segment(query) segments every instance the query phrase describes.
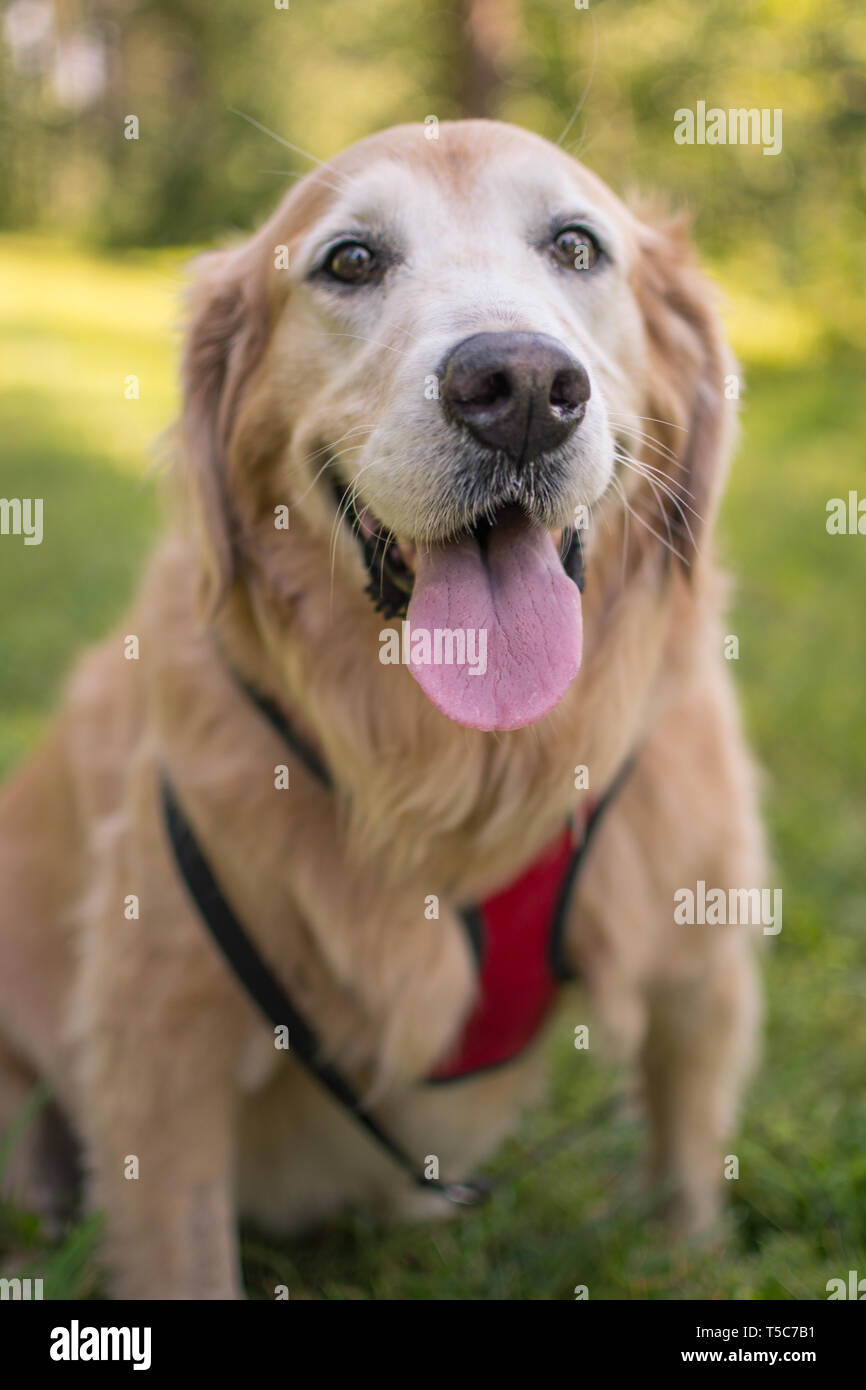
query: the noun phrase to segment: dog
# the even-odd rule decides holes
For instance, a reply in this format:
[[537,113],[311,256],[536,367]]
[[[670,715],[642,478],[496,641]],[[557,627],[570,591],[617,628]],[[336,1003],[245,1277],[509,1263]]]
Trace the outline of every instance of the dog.
[[[542,138],[502,123],[471,120],[379,132],[305,175],[250,241],[204,256],[191,295],[176,462],[177,521],[156,552],[134,605],[113,637],[85,656],[41,748],[7,784],[0,807],[0,1130],[10,1125],[41,1077],[52,1099],[18,1145],[4,1181],[18,1201],[59,1220],[79,1161],[88,1208],[104,1213],[103,1257],[113,1298],[240,1298],[238,1218],[287,1234],[359,1205],[397,1221],[449,1213],[526,1106],[543,1097],[545,1038],[583,1024],[586,988],[602,1039],[632,1063],[648,1117],[648,1166],[679,1229],[704,1230],[718,1217],[724,1147],[755,1052],[760,1013],[753,931],[676,925],[673,894],[683,885],[760,883],[765,855],[756,784],[722,650],[725,585],[712,556],[712,526],[735,433],[731,353],[682,223],[628,207],[588,170]],[[489,985],[504,1010],[493,1044],[466,1034]],[[543,964],[551,893],[559,902],[555,998]],[[500,983],[483,980],[485,951],[496,957]]]

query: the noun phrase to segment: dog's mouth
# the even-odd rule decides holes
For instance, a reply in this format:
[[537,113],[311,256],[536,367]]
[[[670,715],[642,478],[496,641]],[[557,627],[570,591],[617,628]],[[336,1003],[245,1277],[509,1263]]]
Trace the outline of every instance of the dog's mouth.
[[493,509],[447,540],[431,543],[396,538],[365,506],[353,502],[349,488],[335,484],[338,505],[360,541],[368,574],[367,591],[376,609],[389,619],[408,619],[402,634],[404,649],[401,658],[437,709],[458,723],[483,730],[512,730],[534,722],[554,709],[579,670],[582,638],[580,591],[583,586],[583,558],[579,531],[571,529],[551,533],[514,503]]
[[[376,610],[389,619],[405,619],[412,596],[418,560],[417,542],[398,538],[377,519],[367,506],[358,508],[351,499],[352,488],[334,479],[333,486],[339,513],[351,527],[361,543],[368,576],[367,592]],[[579,531],[572,527],[549,533],[558,549],[563,570],[582,593],[585,581],[582,543]],[[463,529],[453,540],[473,539],[483,554],[487,551],[491,534],[501,520],[522,512],[518,506],[503,506],[494,509],[492,517],[485,515]],[[527,515],[525,524],[532,525]]]

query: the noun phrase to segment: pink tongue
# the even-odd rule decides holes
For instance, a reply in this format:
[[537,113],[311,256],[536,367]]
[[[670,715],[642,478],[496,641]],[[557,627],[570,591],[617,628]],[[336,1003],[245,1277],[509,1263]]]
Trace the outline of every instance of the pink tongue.
[[[410,671],[435,707],[459,724],[484,730],[512,730],[537,721],[557,706],[580,667],[582,639],[580,592],[565,572],[549,532],[518,518],[502,519],[489,533],[486,555],[472,537],[419,553],[414,588],[408,611]],[[465,642],[465,662],[458,664],[461,642]],[[436,631],[453,634],[437,640]]]

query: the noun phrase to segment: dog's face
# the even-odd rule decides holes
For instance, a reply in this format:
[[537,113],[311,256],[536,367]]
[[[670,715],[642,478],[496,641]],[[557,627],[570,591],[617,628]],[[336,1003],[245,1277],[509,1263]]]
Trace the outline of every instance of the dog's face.
[[[450,149],[448,127],[439,141],[423,140],[415,130],[345,179],[326,211],[306,232],[295,249],[296,302],[283,327],[291,340],[296,310],[314,328],[306,345],[328,385],[310,405],[310,425],[327,438],[336,426],[363,432],[341,467],[360,501],[403,544],[440,543],[515,505],[548,530],[570,526],[577,506],[594,503],[609,483],[614,461],[608,402],[624,410],[643,346],[639,313],[626,279],[635,255],[631,227],[602,188],[573,162],[557,153],[540,159],[536,141],[518,131],[491,142],[462,140],[459,153]],[[346,335],[335,352],[332,335]]]
[[402,127],[363,142],[305,179],[251,244],[223,260],[207,286],[187,357],[189,446],[200,451],[202,430],[211,441],[201,485],[233,498],[258,476],[253,502],[234,507],[235,536],[221,545],[221,568],[272,503],[288,502],[295,524],[309,529],[351,556],[345,569],[389,618],[407,614],[413,631],[460,633],[486,655],[485,668],[411,658],[410,668],[435,705],[459,723],[485,729],[510,729],[535,721],[555,707],[578,670],[581,655],[580,566],[584,520],[612,485],[623,445],[636,455],[655,440],[654,478],[676,510],[656,520],[683,539],[698,495],[675,470],[700,483],[689,454],[718,451],[721,355],[703,299],[676,264],[673,244],[650,232],[597,179],[559,150],[525,132],[483,121],[442,125],[432,141],[423,127]]

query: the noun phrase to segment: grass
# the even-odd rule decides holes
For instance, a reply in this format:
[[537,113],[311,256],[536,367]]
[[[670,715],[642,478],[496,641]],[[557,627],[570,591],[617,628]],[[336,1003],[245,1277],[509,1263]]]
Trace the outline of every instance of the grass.
[[[784,894],[784,928],[768,952],[766,1053],[732,1149],[740,1158],[740,1180],[731,1183],[730,1225],[721,1246],[703,1251],[669,1251],[642,1207],[633,1182],[640,1151],[640,1127],[629,1122],[583,1125],[580,1120],[620,1082],[561,1038],[554,1045],[552,1106],[528,1117],[491,1169],[506,1179],[490,1204],[450,1225],[384,1231],[360,1215],[315,1238],[277,1246],[250,1232],[244,1245],[251,1296],[272,1297],[275,1284],[288,1284],[293,1299],[563,1299],[584,1283],[594,1299],[824,1298],[827,1279],[866,1267],[866,914],[862,868],[866,826],[866,751],[860,707],[866,667],[862,637],[862,538],[826,535],[825,501],[866,485],[860,461],[866,414],[857,363],[841,358],[819,367],[788,352],[747,372],[742,444],[721,520],[721,548],[738,580],[729,627],[741,640],[737,670],[750,734],[766,773],[766,803]],[[44,496],[46,545],[26,548],[12,536],[0,541],[2,667],[0,671],[0,772],[9,769],[35,742],[76,652],[121,615],[156,529],[158,510],[148,472],[153,441],[174,412],[175,361],[171,347],[181,281],[176,253],[101,260],[23,238],[0,243],[0,288],[6,388],[0,404],[4,496]],[[33,1217],[0,1207],[0,1247],[21,1272],[44,1276],[46,1297],[99,1297],[98,1220],[78,1224],[57,1244],[46,1244]],[[538,1164],[532,1149],[565,1122],[574,1125],[571,1144]],[[759,337],[739,309],[733,323],[743,353]],[[140,377],[140,399],[123,398],[128,374]]]

